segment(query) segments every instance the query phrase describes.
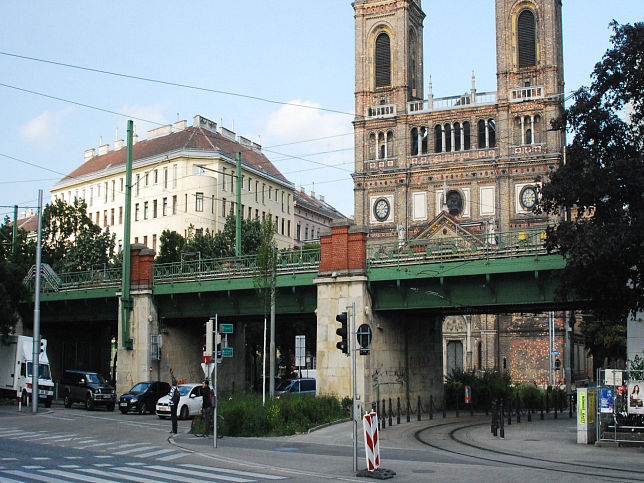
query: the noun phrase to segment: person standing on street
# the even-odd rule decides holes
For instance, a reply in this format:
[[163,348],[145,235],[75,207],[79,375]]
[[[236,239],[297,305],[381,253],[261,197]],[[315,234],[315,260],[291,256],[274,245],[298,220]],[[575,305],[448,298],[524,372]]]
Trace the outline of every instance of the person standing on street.
[[171,417],[172,426],[171,433],[176,434],[177,432],[177,411],[179,403],[180,398],[180,394],[178,388],[178,384],[176,378],[172,375],[172,386],[171,390],[169,394],[169,402]]
[[204,419],[205,425],[204,436],[208,438],[211,421],[212,401],[212,391],[209,385],[209,381],[207,378],[202,381],[201,391],[202,401],[202,411]]

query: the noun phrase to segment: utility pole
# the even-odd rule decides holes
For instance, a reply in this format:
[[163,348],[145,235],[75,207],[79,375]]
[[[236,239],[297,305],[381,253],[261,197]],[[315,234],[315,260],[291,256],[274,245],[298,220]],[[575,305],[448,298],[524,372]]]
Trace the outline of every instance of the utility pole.
[[242,246],[241,242],[242,230],[241,224],[242,218],[241,191],[243,181],[242,180],[242,171],[241,166],[242,160],[242,156],[241,152],[237,152],[236,155],[236,226],[236,236],[235,255],[239,258],[242,254]]
[[15,257],[17,249],[17,224],[18,210],[18,206],[14,204],[14,211],[12,237],[12,256],[14,256]]
[[270,368],[269,391],[269,395],[272,400],[275,396],[275,372],[276,368],[275,351],[275,314],[276,306],[275,279],[276,275],[275,270],[275,266],[274,253],[275,247],[271,246],[271,267],[270,310]]
[[132,159],[133,153],[133,121],[128,119],[127,128],[127,146],[126,169],[125,202],[124,224],[123,247],[122,295],[121,293],[122,321],[121,347],[131,349],[132,347],[132,342],[129,331],[130,327],[129,320],[132,303],[130,296],[130,259],[131,255],[130,242],[131,210]]
[[38,408],[38,396],[39,392],[38,387],[39,371],[40,349],[40,302],[41,280],[41,254],[42,232],[42,188],[38,193],[38,223],[37,236],[36,259],[35,287],[34,292],[34,317],[33,330],[32,377],[32,412],[37,414]]
[[571,329],[570,325],[571,317],[571,311],[565,311],[564,316],[564,338],[565,343],[564,352],[565,350],[564,359],[564,371],[566,388],[566,392],[569,397],[572,391],[571,386],[571,380],[572,376],[571,371]]

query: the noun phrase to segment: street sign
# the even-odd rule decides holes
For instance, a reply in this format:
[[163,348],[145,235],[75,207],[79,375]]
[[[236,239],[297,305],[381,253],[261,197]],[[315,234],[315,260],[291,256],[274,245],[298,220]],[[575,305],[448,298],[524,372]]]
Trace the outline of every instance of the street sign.
[[232,334],[233,332],[233,324],[221,324],[220,327],[220,333],[225,334]]
[[221,353],[222,351],[222,357],[233,357],[233,348],[231,347],[223,347]]
[[204,374],[206,378],[210,378],[214,368],[214,364],[210,363],[201,363],[201,366],[204,372]]
[[295,367],[302,367],[306,365],[305,358],[305,335],[295,335]]
[[553,355],[558,356],[560,353],[561,352],[557,350],[553,350],[551,351]]

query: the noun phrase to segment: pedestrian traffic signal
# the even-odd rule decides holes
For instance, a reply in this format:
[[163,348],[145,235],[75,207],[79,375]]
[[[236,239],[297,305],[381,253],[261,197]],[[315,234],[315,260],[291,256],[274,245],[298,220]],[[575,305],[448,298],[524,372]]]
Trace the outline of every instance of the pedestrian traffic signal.
[[555,361],[555,370],[560,370],[561,364],[561,362],[559,358],[558,357]]
[[342,312],[336,316],[336,321],[340,323],[341,327],[336,330],[336,334],[341,337],[341,341],[336,343],[336,347],[342,351],[342,353],[347,354],[349,353],[348,342],[348,333],[347,329],[348,325],[348,317],[347,312]]

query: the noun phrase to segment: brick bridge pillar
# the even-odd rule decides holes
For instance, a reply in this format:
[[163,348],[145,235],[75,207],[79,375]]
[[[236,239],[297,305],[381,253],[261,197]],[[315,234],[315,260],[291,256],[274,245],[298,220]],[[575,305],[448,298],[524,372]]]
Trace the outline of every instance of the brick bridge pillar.
[[[125,393],[137,382],[158,378],[158,367],[151,362],[150,344],[151,334],[158,334],[158,316],[156,307],[152,296],[154,251],[141,244],[132,244],[131,249],[131,265],[130,269],[131,281],[131,288],[130,292],[133,303],[133,308],[130,315],[130,332],[129,336],[133,341],[132,350],[123,348],[122,344],[118,343],[117,366],[117,394]],[[118,341],[123,339],[121,320],[122,316],[121,303],[119,298]]]

